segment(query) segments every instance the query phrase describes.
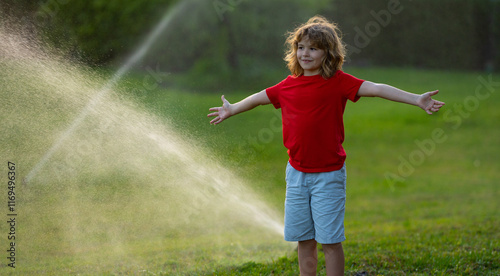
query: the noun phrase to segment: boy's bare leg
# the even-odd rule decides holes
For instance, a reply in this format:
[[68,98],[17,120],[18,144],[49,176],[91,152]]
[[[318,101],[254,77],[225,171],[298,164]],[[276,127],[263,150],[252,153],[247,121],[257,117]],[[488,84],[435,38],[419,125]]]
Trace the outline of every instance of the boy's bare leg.
[[317,267],[317,259],[318,261],[317,252],[317,243],[313,238],[312,240],[300,241],[298,243],[298,254],[300,273],[301,276],[310,276],[308,275],[314,276],[316,275]]
[[344,268],[345,262],[344,257],[343,248],[341,243],[337,243],[335,244],[322,244],[323,251],[325,256],[326,270],[328,276],[339,276],[344,275]]

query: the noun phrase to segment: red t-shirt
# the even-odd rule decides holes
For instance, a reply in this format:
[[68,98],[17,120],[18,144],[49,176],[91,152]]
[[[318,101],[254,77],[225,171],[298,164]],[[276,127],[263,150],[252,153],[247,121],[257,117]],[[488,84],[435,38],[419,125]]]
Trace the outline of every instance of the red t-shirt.
[[274,86],[266,89],[266,93],[274,107],[282,109],[283,140],[288,152],[290,164],[296,169],[303,172],[327,172],[341,169],[346,158],[346,154],[342,146],[344,139],[343,115],[347,99],[355,102],[359,99],[357,92],[364,81],[339,70],[330,79],[324,79],[321,75],[307,76],[290,76]]

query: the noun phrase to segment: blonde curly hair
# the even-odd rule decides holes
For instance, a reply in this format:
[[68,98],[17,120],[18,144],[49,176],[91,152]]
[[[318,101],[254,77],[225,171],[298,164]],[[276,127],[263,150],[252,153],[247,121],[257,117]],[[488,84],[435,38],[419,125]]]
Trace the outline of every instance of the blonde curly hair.
[[346,51],[342,39],[341,31],[335,23],[329,21],[322,16],[317,15],[311,18],[305,23],[296,28],[293,32],[289,32],[286,40],[287,48],[286,55],[284,59],[287,63],[287,66],[292,74],[296,76],[300,76],[304,74],[304,70],[300,65],[297,58],[297,54],[298,44],[304,37],[308,38],[312,45],[325,51],[325,57],[320,68],[320,74],[326,79],[332,77],[337,70],[341,70],[343,65]]

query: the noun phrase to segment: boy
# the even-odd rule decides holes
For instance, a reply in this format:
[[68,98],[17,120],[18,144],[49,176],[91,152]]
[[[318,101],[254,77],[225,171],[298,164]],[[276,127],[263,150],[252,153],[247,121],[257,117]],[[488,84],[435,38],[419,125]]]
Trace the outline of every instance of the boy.
[[286,170],[285,230],[285,241],[298,241],[298,250],[299,266],[301,275],[316,275],[317,257],[317,242],[322,244],[325,256],[327,275],[344,275],[344,256],[341,242],[345,240],[343,223],[344,217],[346,173],[344,163],[346,155],[342,145],[344,138],[343,115],[347,100],[355,102],[361,97],[379,97],[420,107],[429,114],[438,111],[445,103],[430,98],[438,93],[437,90],[419,95],[403,91],[385,84],[379,84],[362,80],[341,71],[345,55],[345,49],[336,25],[319,16],[315,16],[299,27],[287,38],[288,48],[286,59],[291,75],[276,85],[254,94],[235,104],[231,104],[222,96],[222,106],[210,108],[211,124],[218,124],[230,117],[260,105],[273,104],[275,108],[282,108],[283,143],[288,150],[289,158]]

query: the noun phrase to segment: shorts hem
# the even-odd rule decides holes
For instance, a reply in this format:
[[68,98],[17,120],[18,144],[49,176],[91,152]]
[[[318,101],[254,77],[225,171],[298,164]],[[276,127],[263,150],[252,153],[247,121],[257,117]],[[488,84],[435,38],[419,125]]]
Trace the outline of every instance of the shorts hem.
[[308,236],[304,238],[288,238],[284,237],[285,241],[290,242],[296,242],[310,240],[315,239],[315,237],[313,236]]
[[317,242],[321,244],[334,244],[343,242],[347,239],[344,237],[343,238],[335,239],[326,240],[326,242],[318,240],[317,238],[316,240]]

